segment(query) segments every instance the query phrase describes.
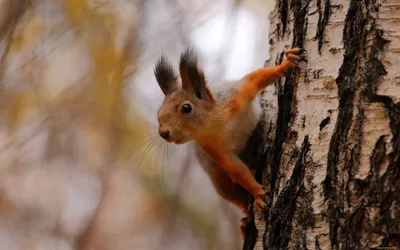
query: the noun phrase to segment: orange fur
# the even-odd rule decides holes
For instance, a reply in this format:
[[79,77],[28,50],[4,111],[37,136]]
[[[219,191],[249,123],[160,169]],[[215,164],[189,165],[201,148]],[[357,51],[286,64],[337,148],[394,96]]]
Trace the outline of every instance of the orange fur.
[[293,62],[300,60],[300,57],[293,54],[299,54],[302,50],[297,48],[296,49],[292,49],[285,52],[287,59],[281,64],[277,66],[269,68],[261,68],[250,73],[241,79],[242,85],[236,94],[228,104],[227,103],[226,110],[228,111],[228,115],[232,117],[237,115],[244,111],[247,107],[249,103],[253,100],[260,91],[280,78],[285,73],[291,68],[295,68],[296,64]]
[[234,154],[221,145],[225,145],[225,141],[221,140],[217,137],[213,135],[208,142],[198,142],[204,151],[217,163],[222,167],[233,183],[236,183],[241,186],[247,190],[255,197],[256,201],[261,202],[261,206],[257,207],[260,211],[264,206],[264,202],[262,202],[263,197],[264,199],[265,194],[260,185],[255,179],[253,175],[247,166]]
[[246,190],[241,186],[233,182],[229,176],[222,167],[213,167],[206,170],[211,179],[218,194],[226,200],[234,204],[239,207],[241,211],[248,215],[248,194]]

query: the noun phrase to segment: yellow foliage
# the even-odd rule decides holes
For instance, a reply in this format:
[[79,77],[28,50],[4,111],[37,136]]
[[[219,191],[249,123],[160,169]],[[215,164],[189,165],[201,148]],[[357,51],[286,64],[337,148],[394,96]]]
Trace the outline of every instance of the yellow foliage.
[[[128,68],[135,62],[139,55],[136,51],[130,51],[135,30],[135,22],[129,26],[124,44],[117,43],[120,27],[126,28],[126,25],[120,25],[121,19],[116,12],[100,12],[90,8],[85,0],[61,0],[61,6],[69,25],[76,33],[76,38],[84,41],[85,47],[89,53],[92,64],[90,71],[89,81],[85,81],[85,90],[79,93],[79,103],[67,102],[68,108],[80,113],[90,123],[88,135],[92,142],[89,147],[95,149],[97,147],[99,152],[111,150],[116,157],[129,155],[137,138],[141,126],[139,117],[132,114],[124,95],[124,89]],[[50,86],[41,86],[41,82],[32,82],[31,86],[36,85],[36,92],[30,89],[11,94],[5,89],[4,93],[9,101],[7,106],[9,127],[13,130],[22,122],[27,109],[35,109],[41,107],[51,107],[62,104],[61,99],[69,99],[70,94],[66,89],[55,98],[51,97],[52,93],[51,89],[45,90]],[[24,20],[15,31],[9,45],[13,55],[19,55],[28,45],[31,49],[45,34],[46,24],[41,16],[32,7],[24,16]],[[110,146],[101,148],[95,144],[100,141],[103,145],[112,142]],[[133,74],[135,70],[130,69],[129,74]],[[70,83],[78,86],[83,83]],[[57,84],[56,76],[53,84]],[[86,102],[91,105],[82,106]],[[46,73],[46,67],[42,70]]]
[[[131,40],[125,41],[124,49],[119,52],[116,38],[118,29],[118,18],[117,13],[100,13],[90,10],[86,2],[82,0],[64,0],[64,4],[69,22],[76,29],[81,30],[81,35],[86,42],[86,46],[90,53],[93,65],[94,73],[90,88],[94,93],[94,104],[87,114],[95,124],[97,132],[94,134],[108,134],[108,137],[118,141],[118,145],[113,145],[114,152],[118,154],[122,153],[122,146],[126,140],[125,138],[131,138],[130,127],[135,125],[128,123],[128,110],[124,95],[124,85],[125,79],[124,75],[127,68],[137,57],[132,57],[129,49]],[[131,32],[128,37],[134,37]],[[133,28],[129,31],[133,32]]]
[[33,94],[25,93],[15,93],[8,97],[9,98],[9,102],[7,106],[8,108],[8,126],[11,131],[13,131],[22,121],[25,113],[28,108],[32,108],[34,107],[36,103],[36,99],[34,95]]
[[29,20],[26,21],[26,24],[19,26],[12,37],[10,51],[19,51],[29,45],[32,45],[39,40],[40,36],[44,34],[45,28],[42,18],[38,15],[31,11],[29,13]]

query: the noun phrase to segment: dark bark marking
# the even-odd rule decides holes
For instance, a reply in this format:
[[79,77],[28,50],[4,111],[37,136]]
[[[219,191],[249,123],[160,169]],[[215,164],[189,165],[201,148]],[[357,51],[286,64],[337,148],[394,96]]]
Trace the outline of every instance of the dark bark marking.
[[[272,124],[267,125],[265,121],[266,112],[263,112],[260,120],[252,134],[249,138],[246,145],[245,150],[240,154],[240,158],[248,165],[250,169],[255,170],[255,177],[258,182],[264,184],[265,188],[264,189],[268,196],[269,183],[265,181],[265,177],[263,180],[263,173],[266,167],[267,157],[269,156],[271,148],[268,146],[272,144],[271,143],[268,138],[272,130]],[[254,214],[251,208],[250,211],[245,230],[246,232],[246,236],[244,241],[243,250],[252,250],[256,243],[258,232],[254,220]],[[249,201],[251,205],[255,199],[250,195],[249,196]],[[276,59],[283,61],[283,53]],[[265,104],[262,104],[262,99],[260,104],[263,110],[265,109]]]
[[276,133],[276,137],[274,141],[274,145],[272,153],[271,167],[271,195],[270,199],[272,203],[274,193],[278,190],[275,190],[275,185],[278,174],[281,156],[282,154],[282,146],[284,142],[287,137],[289,130],[289,124],[291,120],[292,116],[292,106],[294,83],[294,77],[288,76],[285,80],[284,86],[279,89],[278,100],[278,108],[279,106]]
[[319,124],[320,130],[321,132],[323,128],[324,128],[329,124],[330,120],[330,116],[327,117],[321,121],[320,126]]
[[320,245],[319,238],[317,235],[315,242],[315,250],[321,250]]
[[341,51],[341,48],[340,48],[333,47],[329,49],[329,53],[330,52],[335,55]]
[[[297,226],[296,230],[292,234],[291,240],[295,243],[294,245],[294,249],[303,249],[303,250],[307,249],[307,229],[315,228],[315,220],[313,215],[312,200],[313,200],[311,190],[309,190],[305,187],[304,182],[307,182],[309,186],[311,181],[306,175],[306,180],[302,182],[301,193],[297,200],[297,206],[298,208],[294,216]],[[307,163],[307,167],[314,167],[312,162],[308,158]]]
[[338,171],[339,157],[343,154],[347,158],[347,141],[353,115],[353,101],[355,97],[356,91],[359,87],[359,82],[355,79],[359,64],[359,60],[362,49],[361,47],[365,42],[367,19],[364,17],[363,4],[360,0],[351,0],[348,12],[345,21],[345,25],[343,35],[343,39],[345,51],[343,62],[336,80],[339,93],[339,110],[337,120],[330,144],[328,156],[327,171],[326,179],[323,184],[324,196],[328,203],[327,215],[330,229],[330,240],[333,247],[338,247],[339,220],[342,216],[343,200],[341,196],[341,191],[342,187],[338,187]]
[[288,245],[291,234],[292,220],[297,208],[297,198],[304,192],[304,188],[303,184],[306,161],[306,157],[310,147],[308,136],[306,136],[303,141],[302,146],[300,150],[296,149],[299,155],[295,166],[291,176],[287,183],[281,192],[274,206],[270,211],[270,221],[271,229],[269,233],[270,242],[266,242],[266,246],[265,249],[285,249]]
[[[370,159],[372,167],[369,172],[368,177],[364,180],[350,178],[354,186],[353,195],[362,201],[358,204],[360,205],[352,204],[355,212],[346,215],[344,228],[342,234],[342,247],[345,249],[362,249],[360,242],[361,236],[360,230],[352,230],[355,228],[364,228],[367,234],[379,234],[387,238],[391,236],[386,230],[397,226],[396,225],[396,221],[390,218],[390,206],[394,200],[393,199],[393,193],[390,189],[387,190],[386,185],[388,181],[387,177],[392,175],[391,173],[385,174],[380,178],[378,165],[379,166],[387,156],[387,152],[386,136],[381,136],[376,143],[376,144]],[[371,225],[368,218],[365,214],[367,207],[380,207],[380,217]],[[387,244],[394,242],[385,242],[385,239],[382,246],[390,246]]]
[[250,211],[247,221],[247,223],[245,229],[246,234],[245,237],[243,248],[243,250],[253,250],[256,243],[258,233],[257,229],[255,225],[254,216],[253,210],[251,208]]
[[244,151],[240,154],[240,158],[250,167],[248,168],[255,170],[255,177],[258,182],[262,184],[262,172],[265,166],[266,159],[265,150],[265,144],[267,131],[266,130],[266,125],[264,119],[265,114],[263,114],[255,129],[252,133],[248,140]]
[[293,32],[293,38],[292,47],[296,47],[303,48],[304,46],[304,39],[305,35],[306,35],[308,22],[306,22],[306,17],[308,10],[308,6],[310,2],[310,0],[303,0],[299,1],[292,1],[291,3],[291,7],[293,10],[294,15]]
[[[399,233],[398,225],[400,221],[400,216],[393,219],[389,215],[390,204],[395,200],[400,198],[400,187],[392,184],[400,181],[399,160],[399,152],[400,110],[396,110],[396,106],[390,98],[376,95],[376,84],[382,75],[387,73],[382,62],[382,56],[388,42],[383,37],[383,31],[376,28],[376,21],[371,12],[378,11],[380,6],[372,4],[368,1],[351,1],[349,10],[346,17],[344,33],[345,57],[337,79],[339,91],[339,113],[337,122],[330,146],[328,157],[328,169],[324,187],[325,196],[328,202],[328,219],[330,226],[330,234],[331,244],[336,248],[340,246],[346,249],[361,249],[361,231],[351,229],[367,227],[366,231],[372,236],[372,233],[384,236],[383,246],[393,246],[395,241],[391,232]],[[378,141],[370,159],[371,168],[368,177],[364,180],[356,179],[353,175],[359,164],[360,146],[356,145],[351,150],[350,159],[348,159],[347,139],[350,133],[359,139],[365,136],[361,134],[364,120],[364,104],[370,102],[383,102],[389,115],[393,139],[393,151],[390,155],[390,163],[386,172],[383,176],[379,178],[379,167],[387,156],[386,151],[386,143],[383,135]],[[344,190],[342,185],[338,187],[338,160],[340,156],[344,156],[348,179]],[[380,206],[381,217],[371,225],[370,219],[365,214],[367,208]],[[359,94],[359,101],[357,105],[358,115],[355,119],[355,131],[349,132],[352,121],[354,105],[352,100]],[[354,212],[343,214],[344,201],[353,206]],[[351,204],[350,195],[359,200],[361,205]],[[371,43],[367,47],[366,37],[372,33]],[[353,189],[349,188],[350,183],[354,185]],[[346,200],[340,197],[346,195]],[[371,48],[366,52],[365,47]],[[343,222],[339,225],[339,219]]]
[[[240,154],[240,158],[250,167],[248,168],[255,170],[255,178],[259,183],[263,183],[262,175],[265,165],[267,154],[265,148],[266,144],[267,146],[266,139],[269,132],[270,131],[266,131],[266,126],[264,117],[266,113],[263,113],[259,123],[248,140],[244,151]],[[246,232],[246,236],[244,241],[243,250],[250,250],[254,248],[257,239],[258,233],[254,220],[254,215],[251,208],[250,211],[245,230]],[[254,199],[250,194],[248,197],[251,205],[253,203]]]
[[[382,30],[376,29],[376,22],[373,25],[374,30],[373,43],[365,68],[365,78],[366,88],[364,92],[364,98],[371,102],[382,102],[385,106],[386,111],[389,116],[391,129],[393,137],[392,142],[393,151],[389,156],[390,162],[385,174],[379,179],[379,167],[387,156],[386,153],[386,144],[383,135],[378,141],[371,157],[371,165],[375,167],[371,171],[368,178],[370,190],[368,194],[371,200],[368,206],[374,202],[380,205],[380,213],[381,217],[376,226],[376,232],[384,236],[382,246],[395,246],[400,247],[399,235],[400,231],[400,214],[393,218],[389,215],[392,202],[400,200],[400,185],[396,185],[400,180],[400,142],[399,138],[400,130],[400,103],[395,104],[389,97],[376,95],[376,84],[380,77],[387,73],[382,62],[382,53],[390,41],[384,39]],[[379,5],[374,1],[371,6],[371,11],[375,12],[379,11]]]
[[325,30],[330,18],[331,14],[331,5],[330,0],[325,0],[324,3],[324,10],[322,10],[322,0],[317,0],[317,5],[319,16],[317,27],[316,35],[316,39],[318,39],[318,49],[320,56],[321,54],[321,50],[323,45],[325,33]]
[[[295,78],[293,74],[294,70],[290,70],[285,79],[285,83],[281,87],[281,79],[277,81],[278,85],[278,108],[279,106],[278,114],[276,136],[274,143],[271,165],[271,170],[272,174],[271,179],[271,203],[275,190],[275,185],[282,152],[282,146],[289,133],[289,125],[293,115],[292,107]],[[303,43],[306,32],[305,17],[307,13],[307,8],[310,0],[301,0],[303,1],[293,2],[291,7],[294,11],[295,20],[293,26],[297,28],[293,38],[292,47],[303,47]],[[283,61],[283,51],[278,60],[278,64]],[[284,1],[279,2],[283,3]]]
[[[386,96],[380,96],[376,94],[377,87],[376,84],[381,77],[387,73],[382,62],[382,53],[390,42],[383,38],[383,30],[377,29],[375,21],[372,26],[373,32],[373,39],[371,48],[365,66],[364,81],[366,85],[362,94],[365,99],[371,102],[380,102],[384,104],[387,113],[389,117],[392,134],[392,142],[393,152],[387,156],[386,152],[386,147],[385,136],[381,136],[376,145],[370,160],[372,168],[366,181],[369,182],[368,188],[369,192],[363,195],[369,197],[369,203],[365,206],[377,206],[379,203],[381,219],[376,224],[375,233],[380,234],[384,236],[381,246],[395,246],[400,248],[400,215],[396,215],[395,218],[390,217],[390,207],[394,201],[400,201],[400,185],[395,183],[400,183],[400,103],[394,103],[392,99]],[[389,157],[390,162],[385,174],[379,178],[379,168],[386,157]],[[371,6],[371,12],[375,12],[379,11],[379,6],[373,2]]]
[[[389,154],[390,163],[384,175],[380,178],[379,189],[376,185],[372,187],[376,192],[378,202],[380,205],[380,210],[381,220],[378,224],[378,230],[383,233],[384,238],[381,246],[394,246],[400,248],[400,212],[395,213],[394,219],[390,216],[392,212],[390,210],[393,203],[397,202],[397,212],[399,208],[400,194],[400,103],[394,103],[389,97],[390,101],[384,102],[387,111],[388,111],[392,133],[392,142],[393,152]],[[382,154],[382,147],[378,143],[371,158],[371,164],[379,165],[386,154]],[[375,173],[376,179],[379,177],[378,173]]]
[[[282,38],[286,32],[288,19],[288,9],[289,5],[288,4],[288,0],[283,0],[279,1],[279,10],[281,22],[281,23],[282,28],[281,33]],[[279,25],[278,30],[278,34],[280,33],[279,31],[280,27]],[[279,37],[278,38],[279,40]]]
[[303,115],[301,120],[302,128],[305,128],[306,127],[305,123],[306,125],[306,117],[307,116]]
[[315,79],[319,79],[321,75],[324,71],[323,69],[317,69],[313,71],[313,78]]
[[[293,103],[294,87],[297,77],[293,74],[297,70],[290,70],[286,75],[284,82],[282,83],[282,79],[278,80],[276,84],[278,95],[278,109],[277,122],[274,141],[272,146],[267,149],[265,154],[267,161],[271,167],[266,170],[270,183],[269,188],[269,193],[270,195],[265,214],[265,220],[268,226],[270,225],[269,220],[271,217],[269,212],[271,208],[275,193],[277,191],[276,186],[280,163],[282,152],[282,148],[283,144],[289,135],[289,127],[295,111],[295,104]],[[309,0],[303,0],[299,1],[292,1],[290,6],[294,13],[294,21],[293,26],[295,31],[292,43],[292,47],[303,47],[304,38],[306,34],[307,28],[306,15],[308,10]],[[289,5],[287,0],[283,0],[279,2],[279,10],[281,18],[282,30],[283,30],[282,34],[286,33],[288,11]],[[276,58],[276,64],[280,64],[283,60],[285,54],[283,52]],[[263,235],[264,244],[269,244],[267,241],[267,234]],[[275,226],[275,228],[279,228],[279,221]]]
[[380,78],[382,76],[387,74],[384,65],[383,66],[381,55],[390,41],[383,38],[383,31],[379,29],[375,29],[373,39],[373,45],[369,54],[365,67],[364,81],[366,85],[366,87],[363,93],[364,97],[370,101],[376,98],[376,90],[377,88],[376,83]]
[[[293,84],[291,76],[293,71],[290,70],[289,74],[286,78],[284,83],[282,87],[282,79],[279,79],[276,84],[278,91],[278,112],[277,119],[276,134],[273,147],[268,156],[268,160],[270,160],[271,168],[271,175],[270,189],[271,191],[270,202],[272,205],[272,202],[275,190],[275,184],[277,177],[277,172],[280,164],[280,160],[282,152],[282,145],[287,136],[288,132],[288,126],[292,113],[291,113],[293,90]],[[277,58],[277,66],[282,62],[284,57],[283,51]]]

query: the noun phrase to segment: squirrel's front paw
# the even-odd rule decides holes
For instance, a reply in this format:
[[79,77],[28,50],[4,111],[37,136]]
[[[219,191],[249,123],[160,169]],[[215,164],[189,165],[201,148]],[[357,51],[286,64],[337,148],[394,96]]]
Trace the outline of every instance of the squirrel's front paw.
[[259,212],[263,212],[262,211],[266,205],[264,201],[264,199],[266,195],[265,191],[263,190],[261,185],[257,185],[251,192],[255,200],[254,202],[254,206]]
[[256,199],[254,202],[254,206],[257,210],[257,211],[261,213],[264,209],[266,205],[266,204],[263,199],[259,198],[260,199]]
[[303,61],[307,61],[306,56],[306,50],[302,48],[292,48],[294,49],[286,50],[285,53],[286,57],[288,61],[292,63],[292,67],[299,67],[300,62]]

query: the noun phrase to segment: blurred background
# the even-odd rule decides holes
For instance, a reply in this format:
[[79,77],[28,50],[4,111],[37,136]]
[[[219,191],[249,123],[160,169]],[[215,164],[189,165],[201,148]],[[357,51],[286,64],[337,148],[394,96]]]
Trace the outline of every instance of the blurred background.
[[176,64],[181,52],[189,45],[196,49],[210,83],[239,78],[251,70],[262,66],[268,55],[268,14],[275,4],[275,0],[200,0],[196,1],[162,0],[0,0],[0,250],[10,250],[131,249],[157,250],[162,249],[241,249],[242,240],[239,229],[240,211],[217,195],[210,181],[192,154],[189,145],[168,145],[157,136],[157,110],[163,99],[163,95],[156,82],[153,73],[154,63],[164,53]]

